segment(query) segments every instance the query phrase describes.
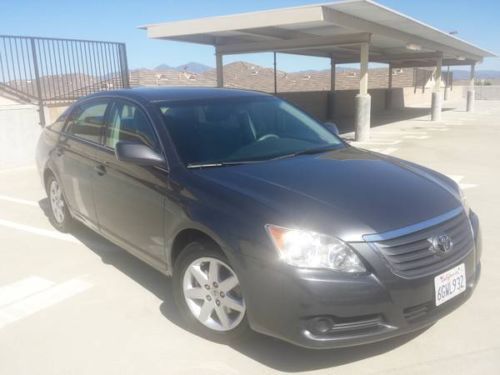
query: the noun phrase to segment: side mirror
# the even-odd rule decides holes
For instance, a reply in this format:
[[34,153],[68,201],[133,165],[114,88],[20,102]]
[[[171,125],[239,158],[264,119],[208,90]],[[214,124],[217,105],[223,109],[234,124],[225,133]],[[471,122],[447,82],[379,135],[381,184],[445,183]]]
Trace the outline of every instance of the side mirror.
[[336,135],[339,135],[339,131],[337,125],[335,123],[331,122],[325,122],[324,124],[325,128]]
[[162,164],[166,161],[165,160],[162,155],[159,154],[146,145],[138,143],[124,142],[118,142],[115,147],[115,155],[118,160],[142,166],[150,166]]

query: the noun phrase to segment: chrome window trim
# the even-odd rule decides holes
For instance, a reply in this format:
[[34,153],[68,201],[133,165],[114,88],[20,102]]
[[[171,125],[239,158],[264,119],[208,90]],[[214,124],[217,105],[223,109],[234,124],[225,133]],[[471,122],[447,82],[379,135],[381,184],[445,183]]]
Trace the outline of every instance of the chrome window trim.
[[459,214],[463,212],[463,207],[460,206],[446,213],[430,219],[412,225],[382,233],[377,233],[365,235],[362,236],[366,242],[374,242],[388,240],[396,238],[416,232],[436,225],[458,216]]

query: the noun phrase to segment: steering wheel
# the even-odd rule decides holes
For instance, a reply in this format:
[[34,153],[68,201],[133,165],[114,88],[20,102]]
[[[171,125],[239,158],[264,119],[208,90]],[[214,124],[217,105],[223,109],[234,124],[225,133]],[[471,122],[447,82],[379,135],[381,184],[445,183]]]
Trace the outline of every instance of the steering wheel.
[[260,142],[269,139],[277,139],[281,138],[279,136],[275,134],[269,133],[270,134],[266,134],[257,139],[257,142]]

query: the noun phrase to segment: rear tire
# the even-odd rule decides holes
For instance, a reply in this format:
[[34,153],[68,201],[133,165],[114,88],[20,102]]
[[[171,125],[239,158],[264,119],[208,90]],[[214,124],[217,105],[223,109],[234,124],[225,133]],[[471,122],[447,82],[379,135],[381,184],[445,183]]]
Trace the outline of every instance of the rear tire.
[[51,224],[58,230],[65,233],[69,232],[73,227],[74,222],[68,209],[62,188],[54,175],[51,174],[47,179],[46,183],[46,187],[49,203],[49,212],[48,214]]
[[207,241],[197,241],[189,244],[183,249],[175,263],[173,279],[173,292],[178,310],[190,330],[203,337],[216,342],[226,343],[241,339],[250,332],[246,314],[246,307],[238,277],[226,258],[217,247]]

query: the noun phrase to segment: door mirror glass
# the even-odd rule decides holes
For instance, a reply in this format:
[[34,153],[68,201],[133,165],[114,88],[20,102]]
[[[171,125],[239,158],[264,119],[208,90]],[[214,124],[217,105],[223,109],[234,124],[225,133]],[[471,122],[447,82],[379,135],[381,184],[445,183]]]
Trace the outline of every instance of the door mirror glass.
[[336,135],[339,135],[339,131],[337,125],[335,123],[331,122],[325,122],[324,125],[329,131]]
[[142,166],[148,166],[159,165],[163,164],[165,160],[162,155],[159,154],[153,150],[149,147],[141,143],[125,142],[121,141],[115,144],[115,152],[116,158],[120,161],[126,162]]

